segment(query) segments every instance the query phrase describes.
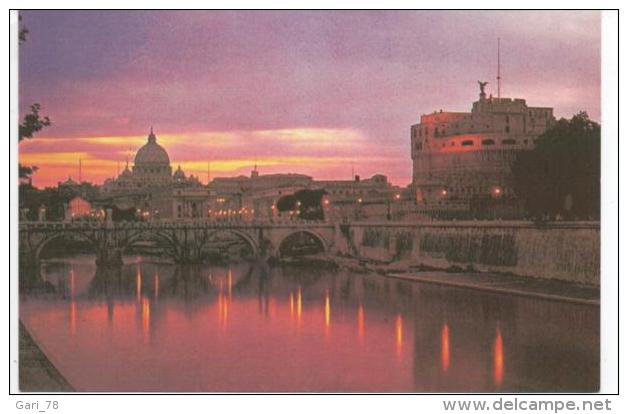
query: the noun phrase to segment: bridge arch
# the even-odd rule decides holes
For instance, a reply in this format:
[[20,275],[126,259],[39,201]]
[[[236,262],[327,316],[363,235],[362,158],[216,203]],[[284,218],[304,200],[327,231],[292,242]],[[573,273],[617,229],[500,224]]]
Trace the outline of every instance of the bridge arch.
[[[160,230],[162,229],[146,230],[142,229],[128,237],[123,243],[121,247],[124,250],[134,246],[139,242],[146,241],[151,241],[165,243],[169,247],[175,250],[182,248],[187,248],[181,240],[181,235],[176,233],[176,229],[172,229]],[[253,236],[245,231],[227,228],[217,228],[210,231],[204,235],[214,236],[224,234],[235,236],[251,249],[251,255],[257,255],[260,249]],[[200,250],[209,246],[212,242],[211,238],[198,242],[200,243],[190,245]]]
[[35,248],[33,253],[36,264],[40,262],[42,253],[46,247],[50,245],[51,242],[65,239],[66,240],[81,240],[87,242],[92,251],[96,254],[98,253],[98,247],[93,239],[84,234],[80,232],[70,232],[65,231],[58,233],[50,234],[45,237],[39,242]]
[[300,229],[291,231],[280,238],[276,244],[276,251],[279,256],[284,256],[286,251],[285,251],[287,246],[285,245],[289,240],[293,240],[298,237],[303,235],[308,236],[315,241],[318,246],[319,250],[324,253],[329,250],[329,242],[322,236],[317,232],[313,230],[309,229]]
[[252,251],[253,255],[257,256],[259,253],[259,247],[257,243],[253,237],[249,234],[245,232],[238,230],[231,230],[231,232],[242,238],[248,244]]
[[137,245],[138,242],[149,241],[155,241],[157,242],[162,241],[169,242],[167,236],[163,234],[158,230],[154,229],[142,229],[131,234],[127,239],[122,242],[120,246],[124,252],[127,249]]
[[237,229],[232,229],[226,228],[224,229],[217,229],[212,233],[217,234],[222,233],[226,234],[230,234],[234,235],[244,242],[244,243],[248,245],[252,252],[253,256],[257,256],[259,253],[259,248],[258,244],[253,236],[245,231]]

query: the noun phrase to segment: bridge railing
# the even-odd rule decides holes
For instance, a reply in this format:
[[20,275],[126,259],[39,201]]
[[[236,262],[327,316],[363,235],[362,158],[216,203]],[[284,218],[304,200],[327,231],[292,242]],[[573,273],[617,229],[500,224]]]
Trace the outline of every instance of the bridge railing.
[[[334,221],[324,221],[289,219],[248,220],[224,220],[189,219],[185,220],[168,220],[107,222],[97,221],[75,221],[71,222],[51,221],[21,221],[18,228],[22,231],[50,231],[111,229],[115,230],[132,229],[173,229],[196,228],[228,229],[292,227],[327,227],[335,225]],[[600,221],[557,222],[537,223],[529,221],[506,221],[498,220],[480,221],[464,220],[457,221],[453,220],[441,221],[436,220],[432,221],[343,221],[339,223],[357,227],[398,227],[414,228],[421,227],[471,227],[476,228],[489,227],[512,228],[599,228]]]
[[117,222],[95,221],[22,221],[19,224],[20,229],[41,230],[56,230],[60,231],[70,229],[139,229],[148,228],[152,229],[157,228],[196,228],[200,227],[215,228],[248,228],[271,227],[292,227],[296,226],[303,227],[328,226],[334,224],[330,221],[316,220],[280,219],[256,220],[223,220],[201,219],[185,219],[183,220],[162,220],[140,221],[123,221]]

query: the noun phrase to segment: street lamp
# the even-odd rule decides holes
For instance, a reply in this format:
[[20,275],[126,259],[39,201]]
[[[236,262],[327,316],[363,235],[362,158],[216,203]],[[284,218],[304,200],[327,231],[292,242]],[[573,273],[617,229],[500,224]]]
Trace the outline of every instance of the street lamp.
[[362,211],[360,211],[363,200],[361,197],[356,200],[357,202],[355,212],[355,217],[356,221],[358,219],[361,212]]
[[[387,202],[387,220],[392,220],[393,212],[392,204],[390,199],[388,199]],[[398,193],[396,193],[393,198],[395,201],[399,201],[401,199],[401,195]]]

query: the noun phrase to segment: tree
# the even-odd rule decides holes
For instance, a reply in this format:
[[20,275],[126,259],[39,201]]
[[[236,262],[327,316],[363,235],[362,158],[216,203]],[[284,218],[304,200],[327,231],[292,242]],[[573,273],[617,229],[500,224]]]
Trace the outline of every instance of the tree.
[[[41,107],[39,103],[35,103],[30,106],[30,112],[25,114],[23,120],[20,124],[18,138],[19,142],[25,139],[29,139],[33,138],[34,134],[40,131],[45,127],[50,126],[51,122],[48,116],[41,116],[40,111]],[[19,163],[19,178],[30,178],[34,172],[36,172],[38,168],[35,166],[23,166]],[[20,44],[26,41],[26,37],[29,32],[27,28],[22,25],[19,29],[19,42]],[[23,16],[19,15],[19,21],[21,22]]]
[[296,191],[294,194],[282,196],[277,203],[277,208],[279,212],[298,211],[298,218],[306,220],[320,220],[324,219],[324,214],[322,206],[322,197],[327,194],[325,190],[309,190],[305,189]]
[[600,150],[601,130],[600,125],[590,119],[585,112],[580,112],[569,119],[561,119],[538,138],[535,150],[520,153],[513,166],[515,190],[518,196],[524,199],[527,212],[534,217],[543,218],[560,216],[569,219],[598,219],[600,214]]

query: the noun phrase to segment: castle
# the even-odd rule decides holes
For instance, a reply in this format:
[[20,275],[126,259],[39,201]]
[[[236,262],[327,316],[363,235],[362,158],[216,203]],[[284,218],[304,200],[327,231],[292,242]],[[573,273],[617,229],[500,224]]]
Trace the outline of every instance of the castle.
[[422,214],[444,218],[467,217],[490,207],[494,215],[515,216],[521,212],[521,205],[513,190],[512,166],[519,152],[535,149],[536,139],[554,123],[553,108],[528,106],[525,100],[487,96],[485,90],[486,82],[478,82],[480,86],[479,99],[473,103],[471,112],[446,112],[440,111],[422,115],[419,123],[411,126],[411,156],[413,161],[412,190],[418,209]]

